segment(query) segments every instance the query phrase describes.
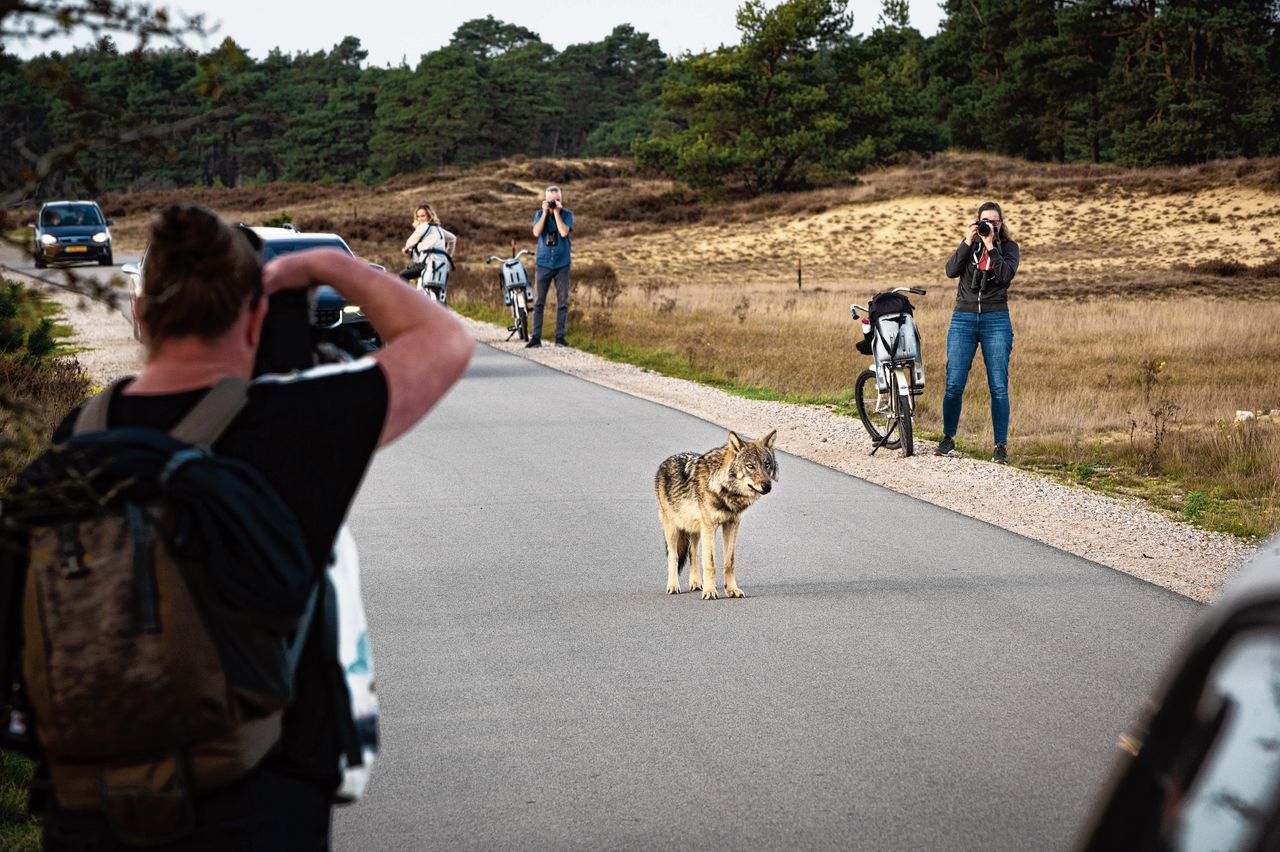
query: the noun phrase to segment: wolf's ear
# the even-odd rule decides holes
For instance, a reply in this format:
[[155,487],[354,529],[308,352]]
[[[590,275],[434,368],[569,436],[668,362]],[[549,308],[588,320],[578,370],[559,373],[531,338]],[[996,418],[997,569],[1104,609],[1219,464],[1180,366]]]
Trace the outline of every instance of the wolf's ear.
[[731,431],[728,434],[728,445],[736,452],[741,450],[743,446],[743,441],[735,432]]
[[774,447],[777,430],[775,429],[768,434],[763,440],[763,445],[772,451]]

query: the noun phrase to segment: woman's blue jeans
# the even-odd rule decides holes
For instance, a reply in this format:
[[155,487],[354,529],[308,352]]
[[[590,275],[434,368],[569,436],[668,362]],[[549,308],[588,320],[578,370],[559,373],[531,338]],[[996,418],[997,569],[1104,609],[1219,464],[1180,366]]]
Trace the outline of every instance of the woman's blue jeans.
[[1008,392],[1008,371],[1014,336],[1009,313],[1005,311],[980,314],[956,311],[952,316],[947,339],[946,387],[943,402],[943,432],[953,438],[957,432],[962,406],[962,398],[976,350],[981,345],[990,393],[994,443],[1003,444],[1007,442],[1010,407]]

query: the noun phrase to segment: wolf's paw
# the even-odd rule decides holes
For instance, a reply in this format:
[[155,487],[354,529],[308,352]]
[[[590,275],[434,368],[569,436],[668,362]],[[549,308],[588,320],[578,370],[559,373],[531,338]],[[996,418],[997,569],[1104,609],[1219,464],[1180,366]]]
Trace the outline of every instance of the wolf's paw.
[[689,592],[698,592],[702,591],[702,586],[700,583],[696,584],[691,584],[689,588]]
[[733,598],[741,598],[745,597],[745,594],[741,588],[735,585],[731,587],[726,587],[726,597]]
[[672,595],[679,594],[680,590],[678,582],[673,584],[668,584],[666,588],[666,594]]
[[702,594],[702,599],[704,600],[717,599],[718,596],[714,587],[703,589]]

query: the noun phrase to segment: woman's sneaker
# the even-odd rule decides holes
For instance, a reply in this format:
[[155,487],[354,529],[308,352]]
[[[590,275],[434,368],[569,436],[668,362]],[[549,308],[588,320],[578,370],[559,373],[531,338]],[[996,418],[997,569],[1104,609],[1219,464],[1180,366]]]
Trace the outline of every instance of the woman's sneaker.
[[935,455],[946,456],[951,455],[955,448],[955,443],[953,437],[945,436],[938,444],[935,450]]
[[1008,465],[1008,457],[1006,445],[1002,443],[995,445],[993,455],[991,460],[997,464]]

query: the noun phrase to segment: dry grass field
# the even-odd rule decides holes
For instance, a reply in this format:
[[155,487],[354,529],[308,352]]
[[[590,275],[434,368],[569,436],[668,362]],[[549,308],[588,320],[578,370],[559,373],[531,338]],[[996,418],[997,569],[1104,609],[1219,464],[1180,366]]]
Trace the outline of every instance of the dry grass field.
[[[571,340],[596,351],[753,392],[841,407],[866,359],[854,353],[849,305],[888,287],[911,284],[931,291],[914,300],[923,334],[928,382],[917,429],[926,434],[939,429],[945,338],[955,291],[941,269],[981,200],[999,200],[1024,257],[1011,294],[1016,339],[1011,371],[1013,461],[1112,491],[1137,494],[1201,524],[1255,536],[1280,527],[1280,420],[1236,423],[1236,411],[1280,408],[1280,160],[1233,161],[1139,173],[1114,167],[1042,165],[975,155],[948,154],[866,175],[854,186],[752,199],[724,192],[699,197],[665,180],[634,174],[630,161],[507,160],[474,169],[396,179],[380,186],[284,185],[109,196],[103,202],[117,220],[117,241],[140,247],[150,211],[176,197],[205,203],[232,219],[254,223],[286,213],[303,229],[342,232],[357,252],[396,270],[415,204],[429,200],[460,239],[451,297],[460,308],[483,315],[498,299],[496,272],[483,266],[484,256],[508,253],[511,240],[532,248],[528,227],[545,184],[560,183],[577,219]],[[972,371],[958,440],[974,453],[990,452],[990,421],[981,358]],[[797,288],[796,261],[802,262],[803,284]]]

